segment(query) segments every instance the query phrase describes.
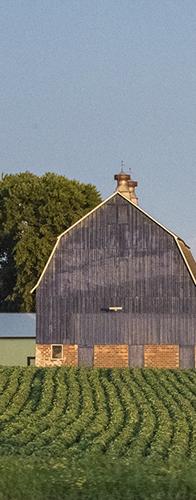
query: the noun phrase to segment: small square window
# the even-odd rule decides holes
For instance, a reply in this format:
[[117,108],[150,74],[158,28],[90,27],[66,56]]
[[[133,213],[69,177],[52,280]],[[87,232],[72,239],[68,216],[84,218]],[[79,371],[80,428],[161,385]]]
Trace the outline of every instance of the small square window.
[[62,359],[63,355],[63,346],[61,345],[52,345],[52,359]]

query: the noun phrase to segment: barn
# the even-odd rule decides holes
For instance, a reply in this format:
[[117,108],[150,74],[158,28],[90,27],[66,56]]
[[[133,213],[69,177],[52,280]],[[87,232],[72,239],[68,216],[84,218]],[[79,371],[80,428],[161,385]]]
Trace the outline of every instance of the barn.
[[196,352],[196,264],[189,248],[183,240],[158,222],[138,206],[138,201],[135,191],[137,184],[129,175],[121,171],[115,178],[117,182],[116,191],[109,197],[58,237],[53,250],[39,279],[32,292],[36,291],[36,366],[54,366],[58,365],[106,367],[132,367],[195,368]]

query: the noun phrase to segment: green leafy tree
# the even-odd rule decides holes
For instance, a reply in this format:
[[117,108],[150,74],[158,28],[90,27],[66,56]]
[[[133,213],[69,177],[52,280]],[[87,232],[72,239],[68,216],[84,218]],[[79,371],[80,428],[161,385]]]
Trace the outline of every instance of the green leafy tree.
[[47,173],[40,177],[28,172],[18,174],[1,176],[0,185],[0,311],[34,311],[34,297],[29,293],[38,279],[49,256],[58,235],[96,206],[102,200],[94,185],[84,184],[53,173]]

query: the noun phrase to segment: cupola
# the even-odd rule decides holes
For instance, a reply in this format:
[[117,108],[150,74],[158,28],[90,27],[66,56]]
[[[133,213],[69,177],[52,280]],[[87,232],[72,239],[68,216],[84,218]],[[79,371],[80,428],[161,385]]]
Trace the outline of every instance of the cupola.
[[114,179],[118,182],[117,183],[116,191],[120,192],[121,194],[131,200],[133,203],[138,204],[138,198],[135,192],[135,188],[136,188],[138,184],[137,181],[133,181],[130,174],[125,173],[123,169],[125,163],[121,162],[121,172],[117,174],[114,175]]

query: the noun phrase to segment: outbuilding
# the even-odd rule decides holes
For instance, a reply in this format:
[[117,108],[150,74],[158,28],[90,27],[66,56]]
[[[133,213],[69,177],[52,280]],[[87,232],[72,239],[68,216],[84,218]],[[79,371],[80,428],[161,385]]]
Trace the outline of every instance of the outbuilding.
[[35,364],[35,326],[36,322],[35,318],[35,314],[25,313],[0,313],[0,365],[5,366],[27,366]]

